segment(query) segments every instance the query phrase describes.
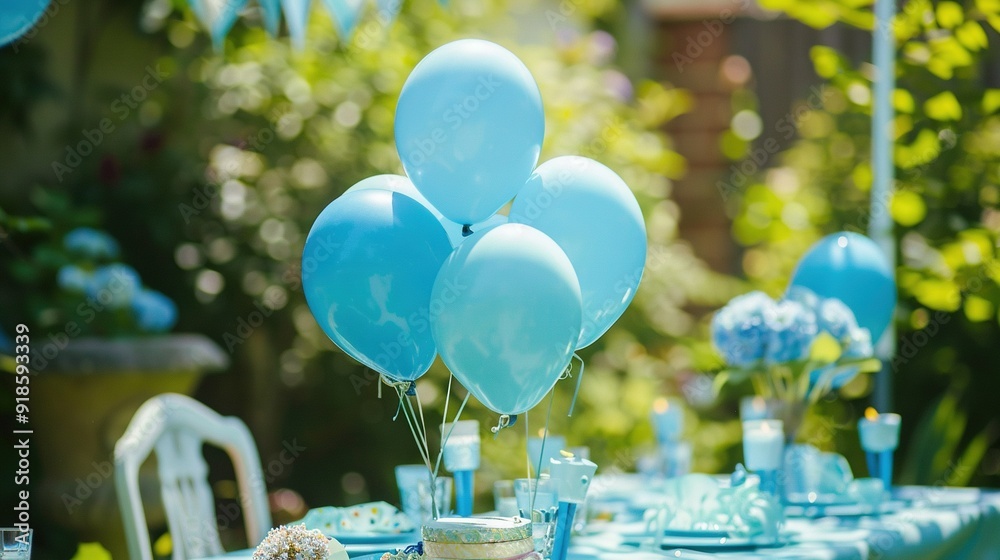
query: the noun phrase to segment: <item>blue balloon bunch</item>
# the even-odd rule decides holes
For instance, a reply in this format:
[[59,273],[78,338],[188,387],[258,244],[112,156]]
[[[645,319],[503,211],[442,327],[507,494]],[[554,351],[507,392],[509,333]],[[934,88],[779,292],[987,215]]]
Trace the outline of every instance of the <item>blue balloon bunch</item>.
[[[487,407],[501,414],[520,414],[535,406],[556,383],[576,350],[592,344],[619,318],[634,296],[644,270],[646,251],[645,225],[637,201],[620,177],[596,161],[576,156],[554,158],[536,168],[544,134],[544,117],[540,93],[529,71],[515,55],[496,44],[480,40],[460,40],[434,50],[417,65],[403,86],[396,111],[395,141],[406,176],[378,175],[361,181],[327,206],[312,225],[303,250],[302,279],[307,301],[320,326],[336,345],[360,362],[393,381],[412,381],[426,373],[438,352],[455,377]],[[509,216],[496,213],[513,198]]]

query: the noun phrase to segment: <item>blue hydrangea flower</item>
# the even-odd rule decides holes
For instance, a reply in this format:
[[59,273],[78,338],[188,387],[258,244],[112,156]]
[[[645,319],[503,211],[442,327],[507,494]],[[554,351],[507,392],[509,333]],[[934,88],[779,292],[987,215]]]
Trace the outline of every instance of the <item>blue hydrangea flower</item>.
[[765,361],[770,364],[779,364],[804,359],[808,356],[813,342],[818,332],[816,316],[812,309],[797,301],[785,300],[775,305],[766,318],[766,326],[768,334],[765,356]]
[[57,283],[60,288],[64,290],[76,293],[86,293],[89,286],[92,280],[92,274],[89,272],[75,265],[65,265],[58,270],[57,277]]
[[141,287],[140,277],[132,267],[122,264],[112,264],[100,267],[94,272],[91,282],[87,285],[87,294],[101,305],[113,308],[121,308],[128,307]]
[[79,227],[66,234],[63,241],[65,248],[71,252],[95,259],[103,258],[114,259],[119,255],[119,246],[116,240],[106,233],[102,231],[87,227]]
[[858,358],[866,358],[874,355],[874,350],[873,343],[869,329],[855,326],[850,331],[847,337],[848,342],[844,352],[845,357]]
[[842,343],[858,328],[854,313],[849,307],[837,298],[822,299],[817,309],[817,318],[819,330],[826,332]]
[[755,291],[734,298],[713,317],[711,326],[712,342],[723,356],[728,365],[736,367],[747,367],[763,358],[768,336],[766,317],[773,312],[775,302],[763,292]]
[[789,286],[785,294],[782,299],[785,300],[795,301],[801,303],[810,309],[817,309],[822,299],[810,289],[800,286],[796,286]]
[[171,299],[158,291],[143,289],[136,294],[132,302],[132,310],[137,323],[140,329],[146,332],[167,332],[175,325],[177,318],[177,307]]

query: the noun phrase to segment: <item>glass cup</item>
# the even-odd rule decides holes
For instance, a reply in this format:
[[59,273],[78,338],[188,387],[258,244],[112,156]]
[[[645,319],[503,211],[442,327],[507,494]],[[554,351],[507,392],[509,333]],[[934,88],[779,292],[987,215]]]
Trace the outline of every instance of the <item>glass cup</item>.
[[511,480],[499,480],[494,483],[494,501],[497,514],[502,517],[514,517],[519,515],[518,505],[514,489],[514,482]]
[[26,531],[14,528],[0,528],[0,533],[2,533],[2,549],[0,549],[0,560],[29,560],[31,556],[31,547],[33,532],[32,528]]
[[519,514],[522,518],[531,520],[535,550],[545,558],[550,558],[556,527],[556,522],[558,511],[558,497],[557,488],[554,482],[545,475],[538,479],[515,479],[514,484],[515,495]]
[[433,494],[431,490],[431,477],[428,468],[424,465],[400,465],[395,468],[397,484],[400,492],[402,510],[408,515],[415,525],[420,526],[427,522],[450,513],[453,482],[450,477],[437,477]]

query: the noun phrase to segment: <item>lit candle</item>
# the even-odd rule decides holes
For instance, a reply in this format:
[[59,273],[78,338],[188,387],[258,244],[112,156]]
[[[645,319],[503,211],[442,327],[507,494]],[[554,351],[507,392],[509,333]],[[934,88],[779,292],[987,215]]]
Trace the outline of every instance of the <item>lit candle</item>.
[[683,429],[683,408],[675,398],[673,400],[661,397],[654,401],[651,417],[657,439],[661,444],[680,440]]
[[758,395],[741,399],[740,406],[740,417],[742,421],[770,419],[774,416],[769,403],[764,398]]
[[862,447],[866,452],[866,457],[870,476],[879,478],[887,489],[892,486],[893,454],[898,446],[901,421],[901,417],[897,414],[880,414],[873,408],[869,407],[865,412],[864,417],[859,420],[858,427]]
[[784,452],[784,444],[783,423],[779,420],[752,420],[743,422],[743,430],[744,464],[747,469],[753,471],[777,471],[782,465]]
[[540,468],[540,472],[548,472],[550,459],[559,456],[559,451],[567,447],[566,441],[565,437],[547,433],[545,429],[538,430],[538,437],[528,438],[527,447],[529,460],[532,468]]
[[865,412],[865,416],[859,421],[858,428],[862,447],[865,451],[875,453],[886,451],[893,451],[898,447],[901,421],[901,417],[897,414],[880,414],[873,408],[869,407]]

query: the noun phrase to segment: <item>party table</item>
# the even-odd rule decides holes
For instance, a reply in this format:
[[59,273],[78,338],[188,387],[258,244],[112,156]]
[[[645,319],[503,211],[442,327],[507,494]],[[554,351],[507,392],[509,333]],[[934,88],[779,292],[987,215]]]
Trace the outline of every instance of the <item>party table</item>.
[[[585,534],[574,536],[568,560],[643,560],[655,558],[729,558],[747,560],[766,558],[795,558],[808,560],[919,559],[936,560],[940,559],[985,560],[1000,559],[1000,492],[972,489],[911,487],[897,488],[896,495],[907,504],[890,513],[874,516],[824,516],[789,518],[784,525],[785,545],[778,547],[706,550],[666,549],[661,552],[640,550],[624,543],[613,522],[591,523]],[[362,558],[373,554],[372,545],[347,547],[352,558]],[[208,560],[227,560],[252,557],[252,551],[245,550]]]

